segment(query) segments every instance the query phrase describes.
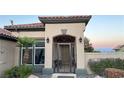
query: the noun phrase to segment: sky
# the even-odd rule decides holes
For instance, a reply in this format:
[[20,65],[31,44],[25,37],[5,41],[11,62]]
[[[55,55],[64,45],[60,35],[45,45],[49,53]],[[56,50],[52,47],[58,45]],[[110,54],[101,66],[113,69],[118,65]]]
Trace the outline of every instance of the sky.
[[[89,22],[84,33],[84,34],[88,39],[89,37],[90,42],[94,45],[92,46],[98,49],[99,48],[100,48],[103,49],[101,48],[111,49],[117,46],[117,45],[124,44],[124,16],[122,15],[118,16],[120,15],[96,15],[96,16],[94,15]],[[1,15],[0,18],[0,28],[3,28],[3,26],[8,25],[10,25],[10,20],[13,20],[14,22],[14,24],[24,24],[40,22],[37,15],[10,15],[4,16],[6,15]]]
[[114,16],[107,16],[103,15],[105,16],[93,16],[90,21],[86,28],[85,35],[87,37],[88,37],[95,48],[113,48],[117,46],[117,45],[124,44],[124,16],[116,16],[118,15]]

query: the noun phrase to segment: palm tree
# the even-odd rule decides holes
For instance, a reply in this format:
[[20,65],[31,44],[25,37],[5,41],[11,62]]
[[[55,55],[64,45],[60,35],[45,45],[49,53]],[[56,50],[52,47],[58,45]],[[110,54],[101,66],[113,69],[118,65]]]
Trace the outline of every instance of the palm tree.
[[33,45],[35,42],[36,41],[32,38],[26,37],[19,37],[18,40],[18,42],[17,42],[20,47],[25,47],[24,56],[24,63],[23,61],[24,64],[28,63],[29,59],[29,48],[28,47]]

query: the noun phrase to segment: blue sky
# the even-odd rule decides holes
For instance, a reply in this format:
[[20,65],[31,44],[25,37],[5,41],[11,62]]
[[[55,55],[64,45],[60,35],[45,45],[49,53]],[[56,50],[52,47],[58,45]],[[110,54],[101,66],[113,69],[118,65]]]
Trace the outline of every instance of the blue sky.
[[86,35],[91,41],[93,43],[94,47],[99,48],[111,48],[115,47],[119,44],[124,44],[124,16],[93,16],[88,25],[87,26],[85,33],[85,37]]
[[41,22],[38,20],[38,16],[34,15],[0,15],[0,27],[3,27],[5,25],[10,25],[10,20],[13,20],[14,22],[14,24],[25,24],[30,23]]
[[[115,47],[120,44],[124,44],[124,16],[118,16],[106,15],[100,16],[102,15],[98,15],[96,16],[92,16],[92,18],[86,28],[85,35],[87,37],[88,37],[95,48],[111,48]],[[23,16],[25,15],[16,16],[18,15],[9,15],[11,16],[7,15],[7,16],[2,15],[1,17],[0,15],[0,26],[2,29],[4,25],[10,25],[10,20],[13,20],[14,22],[14,24],[25,24],[30,23],[41,22],[38,20],[38,16],[34,15],[35,16],[31,15],[32,16],[27,15]]]

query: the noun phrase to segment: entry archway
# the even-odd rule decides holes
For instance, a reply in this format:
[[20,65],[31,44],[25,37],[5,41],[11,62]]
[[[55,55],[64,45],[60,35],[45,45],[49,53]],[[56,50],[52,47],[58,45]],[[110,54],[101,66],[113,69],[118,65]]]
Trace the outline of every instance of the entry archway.
[[53,40],[54,42],[59,43],[74,43],[75,41],[75,37],[74,36],[66,35],[60,35],[53,38]]
[[57,35],[59,36],[55,36],[53,39],[53,64],[54,72],[60,73],[64,72],[63,73],[67,72],[69,73],[73,73],[75,72],[76,64],[76,53],[75,55],[76,51],[75,53],[76,48],[75,43],[75,38],[74,36],[66,35]]

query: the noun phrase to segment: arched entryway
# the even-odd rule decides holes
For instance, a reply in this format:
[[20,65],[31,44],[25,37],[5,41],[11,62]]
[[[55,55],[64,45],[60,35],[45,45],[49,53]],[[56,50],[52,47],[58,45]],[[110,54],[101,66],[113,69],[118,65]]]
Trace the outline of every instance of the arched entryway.
[[76,48],[75,43],[76,39],[75,41],[75,37],[68,35],[58,35],[60,36],[55,36],[53,39],[53,64],[54,72],[59,73],[73,73],[75,72],[76,64],[76,53],[75,55],[76,51],[75,53]]

